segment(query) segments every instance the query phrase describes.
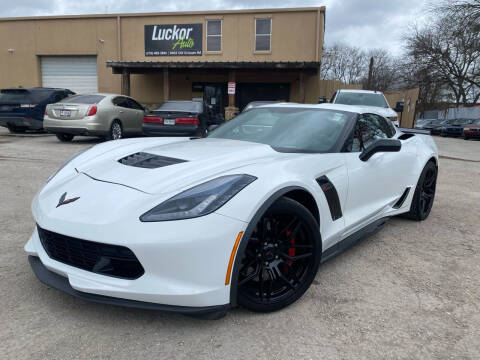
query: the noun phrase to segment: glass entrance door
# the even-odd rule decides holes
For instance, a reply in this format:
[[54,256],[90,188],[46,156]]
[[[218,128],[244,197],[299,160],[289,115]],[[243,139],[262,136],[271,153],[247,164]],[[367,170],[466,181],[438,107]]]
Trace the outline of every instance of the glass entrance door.
[[220,123],[224,121],[224,108],[228,102],[227,91],[226,89],[227,85],[226,83],[192,83],[192,90],[193,98],[203,98],[204,104],[208,117],[214,121]]

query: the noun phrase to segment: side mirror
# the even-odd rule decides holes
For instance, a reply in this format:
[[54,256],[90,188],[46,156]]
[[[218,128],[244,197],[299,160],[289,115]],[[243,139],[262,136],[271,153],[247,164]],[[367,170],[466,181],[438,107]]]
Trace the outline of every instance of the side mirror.
[[240,114],[240,112],[239,111],[235,111],[234,114],[234,116],[236,116]]
[[361,161],[366,161],[372,157],[375,153],[382,152],[399,152],[401,148],[401,141],[396,139],[377,139],[360,154],[359,157]]
[[221,125],[215,124],[208,126],[208,130],[209,132],[212,131],[220,126]]
[[402,113],[404,109],[404,103],[402,102],[397,102],[395,108],[393,109],[394,111]]

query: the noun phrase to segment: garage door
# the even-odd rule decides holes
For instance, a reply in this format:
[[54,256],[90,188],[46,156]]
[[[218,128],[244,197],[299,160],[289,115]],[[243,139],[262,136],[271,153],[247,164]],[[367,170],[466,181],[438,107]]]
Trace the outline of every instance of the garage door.
[[43,56],[41,59],[42,87],[66,88],[78,93],[93,93],[98,92],[97,60],[96,56]]

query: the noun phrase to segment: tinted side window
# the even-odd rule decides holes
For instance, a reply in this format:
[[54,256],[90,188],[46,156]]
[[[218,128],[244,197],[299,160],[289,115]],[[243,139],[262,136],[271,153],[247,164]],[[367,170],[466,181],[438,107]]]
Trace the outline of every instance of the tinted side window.
[[128,101],[128,99],[124,97],[117,97],[113,99],[112,102],[114,105],[126,108],[129,108]]
[[137,102],[134,100],[130,98],[128,100],[129,103],[129,107],[136,110],[142,110],[142,111],[144,110],[142,106]]
[[371,144],[374,140],[384,138],[389,138],[393,136],[391,132],[392,130],[386,120],[379,116],[371,114],[362,114],[357,121],[356,126],[354,132],[354,137],[352,147],[352,152],[361,152]]
[[386,134],[388,138],[390,138],[395,135],[396,130],[395,130],[391,121],[384,118],[378,115],[374,114],[366,114],[373,120],[371,121],[376,121],[378,125]]

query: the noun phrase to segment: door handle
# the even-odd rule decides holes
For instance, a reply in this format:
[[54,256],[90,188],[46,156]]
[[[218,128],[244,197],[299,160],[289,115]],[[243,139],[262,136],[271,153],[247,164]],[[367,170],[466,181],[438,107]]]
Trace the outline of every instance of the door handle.
[[120,109],[119,113],[123,113],[125,111],[121,110]]

